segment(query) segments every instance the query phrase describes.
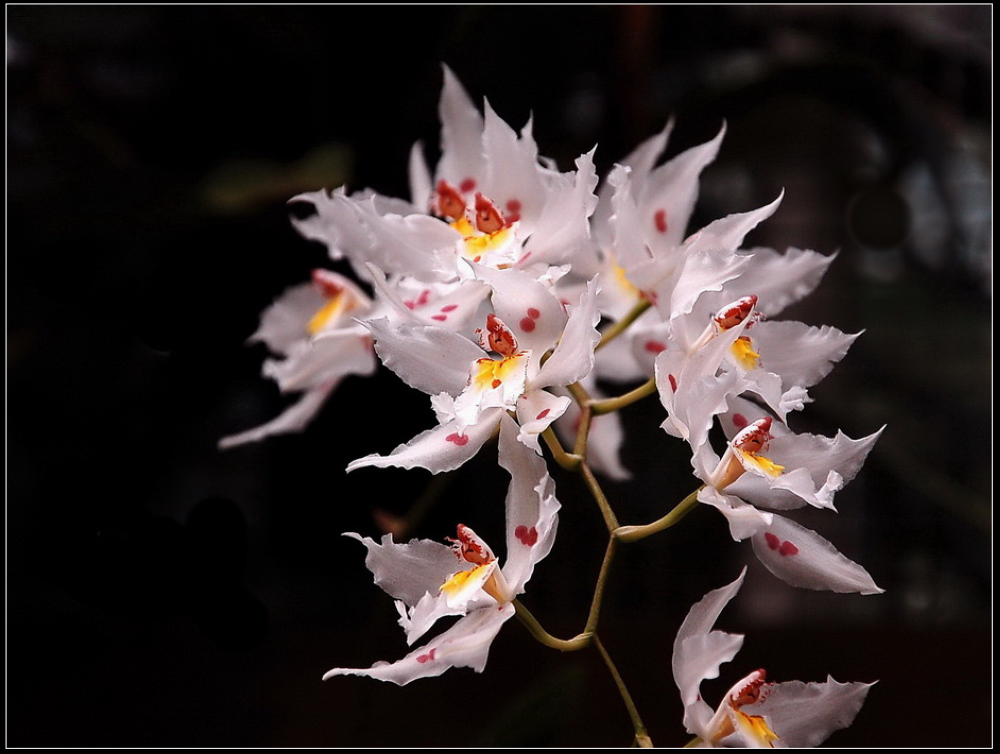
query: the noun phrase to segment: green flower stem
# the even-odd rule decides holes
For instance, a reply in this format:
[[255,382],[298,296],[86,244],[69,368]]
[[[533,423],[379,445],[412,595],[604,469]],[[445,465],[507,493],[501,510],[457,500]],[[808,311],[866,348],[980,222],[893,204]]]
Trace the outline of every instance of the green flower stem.
[[534,616],[515,598],[512,602],[515,608],[515,614],[536,640],[548,647],[562,651],[576,651],[587,647],[595,637],[590,633],[586,631],[569,640],[558,639],[547,633]]
[[698,504],[697,495],[703,486],[691,493],[665,516],[658,520],[646,525],[617,527],[612,534],[616,540],[623,542],[634,542],[669,528],[677,523]]
[[542,431],[542,438],[546,443],[553,455],[554,460],[563,468],[570,471],[576,471],[579,467],[582,461],[581,457],[573,454],[567,453],[563,448],[559,440],[551,426]]
[[635,733],[635,742],[639,747],[653,748],[645,727],[639,715],[631,696],[610,656],[597,635],[593,633],[592,640],[602,657],[618,688],[632,721]]
[[582,476],[587,486],[598,505],[604,518],[609,532],[613,535],[621,528],[611,507],[593,472],[585,461],[581,460],[578,470]]
[[586,458],[588,440],[591,423],[592,413],[588,403],[581,406],[581,411],[574,448],[574,453],[582,459]]
[[582,407],[588,404],[592,400],[587,390],[578,382],[566,386],[566,388],[577,403]]
[[594,351],[598,350],[623,332],[643,313],[651,306],[649,299],[643,296],[624,317],[616,322],[603,333],[601,338]]
[[593,633],[596,631],[603,597],[604,589],[610,569],[610,567],[617,545],[616,539],[612,536],[609,540],[595,587],[590,610],[585,628],[583,633]]
[[650,379],[638,387],[620,396],[612,398],[596,400],[592,400],[588,405],[591,411],[595,415],[606,414],[620,409],[632,404],[643,398],[656,392],[657,388],[654,377]]
[[692,740],[685,744],[682,748],[697,748],[702,741],[701,737],[694,737]]

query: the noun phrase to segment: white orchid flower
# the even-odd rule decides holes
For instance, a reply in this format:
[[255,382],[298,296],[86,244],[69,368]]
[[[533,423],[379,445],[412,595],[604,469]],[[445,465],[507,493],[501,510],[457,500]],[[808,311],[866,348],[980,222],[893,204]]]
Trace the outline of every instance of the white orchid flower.
[[623,303],[630,300],[636,303],[645,297],[653,306],[637,320],[613,355],[602,356],[598,363],[598,376],[617,381],[632,379],[637,375],[651,376],[650,360],[659,352],[649,347],[650,343],[668,343],[673,337],[673,322],[690,314],[698,302],[707,292],[723,290],[726,284],[740,277],[752,263],[752,255],[739,251],[745,235],[776,210],[782,197],[759,209],[744,213],[736,213],[714,221],[674,247],[659,246],[655,256],[645,238],[635,237],[632,227],[641,222],[641,216],[628,191],[628,175],[617,167],[619,184],[613,228],[622,228],[617,248],[616,275],[605,274],[604,278],[617,281],[619,288],[630,290],[617,306],[610,307],[610,316],[622,313]]
[[873,683],[840,683],[829,677],[824,683],[785,682],[777,683],[767,682],[765,669],[755,670],[732,686],[714,712],[702,697],[700,687],[704,680],[718,678],[721,665],[734,659],[743,644],[743,636],[712,630],[720,613],[739,591],[746,572],[746,568],[730,585],[712,591],[692,607],[680,628],[673,644],[672,672],[684,706],[684,724],[688,732],[698,737],[698,747],[800,748],[818,746],[835,731],[849,726],[861,708]]
[[265,376],[274,379],[282,393],[303,393],[302,397],[274,419],[260,426],[221,439],[218,446],[222,449],[260,440],[272,435],[301,431],[308,425],[343,378],[349,375],[369,376],[377,367],[370,333],[354,318],[372,313],[373,303],[369,296],[349,278],[329,270],[315,269],[310,282],[290,287],[262,313],[259,328],[248,338],[248,343],[262,342],[279,357],[265,360],[262,370]]
[[772,573],[793,586],[845,593],[877,594],[883,592],[864,568],[844,556],[828,541],[812,531],[774,512],[810,506],[834,510],[833,496],[857,474],[882,430],[856,441],[839,432],[833,439],[811,434],[796,434],[749,401],[730,399],[737,408],[720,416],[729,440],[720,458],[707,442],[695,451],[692,460],[696,475],[706,484],[698,493],[698,500],[716,508],[726,517],[734,541],[751,538],[756,556]]
[[495,431],[504,413],[516,413],[520,440],[540,453],[538,435],[566,411],[571,399],[553,394],[548,388],[567,385],[583,379],[593,369],[594,349],[600,337],[596,327],[599,317],[596,307],[597,281],[592,281],[577,305],[567,312],[551,290],[524,270],[497,271],[479,265],[475,273],[492,291],[493,312],[488,314],[478,343],[456,332],[434,325],[419,324],[386,317],[366,322],[382,362],[409,385],[430,395],[440,425],[424,432],[385,455],[372,454],[348,464],[347,471],[369,466],[423,467],[435,473],[457,468],[477,453]]
[[541,274],[551,265],[567,263],[583,249],[589,249],[589,219],[598,202],[594,191],[598,182],[592,151],[577,158],[575,171],[561,173],[539,158],[529,122],[518,136],[484,101],[484,114],[480,114],[454,74],[444,66],[444,84],[439,107],[442,155],[433,176],[417,143],[410,154],[410,178],[412,201],[388,200],[366,190],[350,196],[345,190],[309,192],[292,200],[313,204],[316,214],[293,222],[304,237],[324,243],[334,258],[347,258],[361,277],[370,263],[390,274],[410,276],[427,281],[453,282],[469,273],[463,259],[496,268],[529,267]]
[[[812,327],[800,322],[771,319],[789,305],[813,291],[834,258],[792,248],[784,255],[768,249],[754,249],[740,275],[726,282],[720,290],[704,290],[690,311],[635,339],[634,356],[639,361],[654,359],[660,397],[670,421],[663,429],[694,444],[701,442],[725,390],[757,393],[783,422],[789,411],[802,409],[809,400],[808,389],[819,382],[846,353],[859,334],[846,334],[832,327]],[[718,370],[735,372],[741,379],[712,383]]]
[[471,667],[477,672],[484,670],[490,645],[502,626],[515,612],[512,600],[523,592],[536,564],[548,554],[555,539],[559,503],[544,461],[517,439],[519,428],[510,417],[502,416],[499,440],[499,461],[512,477],[506,500],[506,559],[502,566],[488,545],[469,527],[460,524],[451,546],[428,540],[414,540],[406,544],[393,543],[391,535],[384,535],[381,543],[350,533],[368,549],[366,564],[374,575],[376,583],[395,599],[409,646],[421,639],[440,617],[462,615],[450,628],[394,663],[377,663],[369,668],[335,668],[324,674],[324,680],[339,675],[360,675],[404,685],[418,678],[438,676],[451,667]]

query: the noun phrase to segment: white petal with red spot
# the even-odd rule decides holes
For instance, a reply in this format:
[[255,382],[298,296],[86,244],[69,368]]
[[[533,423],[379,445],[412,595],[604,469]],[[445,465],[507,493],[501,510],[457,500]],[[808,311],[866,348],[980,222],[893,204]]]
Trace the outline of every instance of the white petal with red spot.
[[814,532],[782,516],[774,515],[771,523],[753,536],[752,541],[754,551],[758,558],[772,573],[793,586],[817,590],[828,590],[841,593],[877,594],[882,592],[865,569],[844,556],[829,542]]
[[514,615],[514,608],[510,604],[502,606],[491,606],[476,610],[462,617],[448,630],[394,663],[378,663],[369,668],[335,668],[324,674],[323,680],[342,675],[358,675],[403,685],[417,679],[438,676],[453,667],[469,667],[478,672],[482,672],[487,661],[489,648],[503,624]]
[[519,429],[518,439],[540,455],[541,451],[538,436],[556,420],[563,415],[572,404],[572,400],[565,396],[557,396],[543,390],[535,390],[521,396],[517,401],[516,412]]
[[372,454],[351,462],[347,467],[348,472],[368,466],[383,468],[391,466],[405,468],[423,467],[435,474],[457,468],[474,456],[497,428],[500,417],[505,411],[501,408],[492,408],[481,413],[476,424],[465,427],[454,421],[422,432],[407,443],[401,444],[386,456]]
[[523,592],[536,564],[550,552],[556,533],[559,503],[555,496],[555,484],[548,473],[545,461],[518,439],[518,426],[509,416],[504,416],[501,421],[499,444],[499,463],[512,476],[505,503],[507,538],[507,552],[502,571],[513,597]]

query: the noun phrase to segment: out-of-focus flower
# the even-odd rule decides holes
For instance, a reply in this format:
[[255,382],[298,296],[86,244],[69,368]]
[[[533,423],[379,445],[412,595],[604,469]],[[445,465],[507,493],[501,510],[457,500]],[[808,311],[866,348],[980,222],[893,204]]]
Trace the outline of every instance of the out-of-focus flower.
[[377,366],[370,333],[354,319],[371,312],[373,300],[349,278],[323,268],[313,271],[311,282],[290,287],[262,314],[259,327],[248,339],[248,343],[263,342],[273,353],[282,357],[266,359],[262,369],[264,375],[275,380],[282,393],[303,393],[302,397],[276,418],[258,427],[221,439],[218,446],[225,448],[260,440],[272,435],[301,431],[317,413],[342,379],[349,375],[371,376]]
[[873,683],[840,683],[830,677],[823,683],[784,682],[770,684],[763,669],[755,670],[732,686],[714,712],[702,697],[700,687],[704,680],[718,678],[721,664],[732,661],[742,646],[744,636],[713,630],[720,613],[739,591],[747,569],[730,585],[712,591],[692,607],[680,628],[673,645],[672,672],[684,706],[684,724],[688,732],[698,737],[698,745],[706,747],[727,746],[763,748],[816,747],[835,731],[851,724],[862,706]]
[[422,637],[440,617],[462,615],[450,628],[394,663],[378,663],[370,668],[335,668],[324,674],[324,680],[339,675],[360,675],[404,685],[415,679],[440,675],[451,667],[471,667],[479,673],[484,669],[491,643],[502,626],[516,612],[510,601],[523,592],[536,564],[549,553],[554,542],[559,506],[544,460],[517,439],[518,427],[506,414],[500,420],[499,461],[512,477],[506,500],[506,558],[502,567],[491,549],[470,527],[459,525],[452,547],[429,540],[417,540],[397,545],[389,534],[384,536],[381,543],[349,533],[367,547],[366,563],[379,586],[394,598],[410,646]]

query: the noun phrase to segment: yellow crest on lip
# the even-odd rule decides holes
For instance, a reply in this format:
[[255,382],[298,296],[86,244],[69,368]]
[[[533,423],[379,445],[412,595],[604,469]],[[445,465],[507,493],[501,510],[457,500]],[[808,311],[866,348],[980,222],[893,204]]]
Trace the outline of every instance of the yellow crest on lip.
[[490,251],[500,248],[506,244],[510,236],[511,230],[509,225],[489,234],[469,235],[464,238],[465,255],[474,261]]
[[344,306],[343,293],[336,294],[319,309],[311,318],[307,324],[307,329],[310,335],[315,335],[329,323],[336,320],[348,308]]
[[733,356],[744,369],[750,370],[754,369],[758,366],[760,359],[759,353],[755,352],[753,344],[750,338],[745,336],[741,336],[732,344],[731,349]]
[[501,359],[483,358],[477,360],[473,381],[477,389],[482,392],[499,387],[520,369],[524,370],[524,351],[513,356]]
[[772,461],[766,457],[750,453],[737,449],[744,467],[744,468],[753,467],[768,476],[776,477],[781,474],[785,467]]
[[444,594],[449,605],[453,605],[474,596],[476,592],[483,588],[495,568],[496,560],[491,560],[473,568],[456,572],[440,587],[440,591]]
[[745,739],[752,741],[762,748],[773,748],[773,742],[780,738],[770,727],[764,716],[758,715],[749,715],[735,708],[733,719],[736,727]]

